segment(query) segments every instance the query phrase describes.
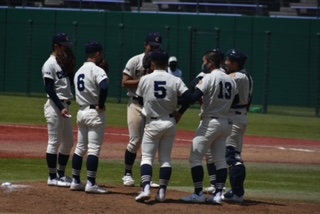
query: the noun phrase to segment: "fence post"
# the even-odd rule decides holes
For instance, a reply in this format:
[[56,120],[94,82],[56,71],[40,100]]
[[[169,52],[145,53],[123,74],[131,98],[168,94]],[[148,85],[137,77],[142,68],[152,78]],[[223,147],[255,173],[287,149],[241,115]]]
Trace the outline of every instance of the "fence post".
[[[124,25],[125,24],[121,23],[119,25],[120,30],[119,37],[119,60],[118,69],[116,70],[120,71],[122,70],[123,62],[123,58],[124,42],[123,35],[124,37]],[[119,83],[118,94],[118,98],[117,102],[120,103],[121,103],[121,99],[122,83],[122,72],[118,72],[119,74],[120,79]]]
[[216,44],[216,48],[220,48],[220,29],[217,27],[214,28],[215,32],[215,36]]
[[33,20],[31,19],[28,20],[29,26],[28,44],[28,54],[27,52],[28,58],[28,62],[27,79],[27,86],[26,95],[29,96],[31,95],[31,73],[32,55],[32,49],[33,31]]
[[195,29],[190,26],[188,28],[190,34],[189,51],[190,49],[189,62],[189,70],[190,68],[189,76],[189,80],[192,80],[194,77],[195,68],[194,64],[196,63],[194,63],[195,57],[195,49],[194,45],[195,37],[194,39],[195,35],[196,29]]
[[316,53],[317,69],[317,85],[316,98],[315,115],[315,116],[320,117],[320,60],[320,33],[317,33],[317,46]]
[[261,112],[266,113],[268,112],[268,105],[269,87],[269,80],[270,68],[269,70],[270,64],[270,48],[271,32],[269,31],[265,31],[265,37],[266,35],[265,42],[265,71],[264,88],[264,92],[263,111]]

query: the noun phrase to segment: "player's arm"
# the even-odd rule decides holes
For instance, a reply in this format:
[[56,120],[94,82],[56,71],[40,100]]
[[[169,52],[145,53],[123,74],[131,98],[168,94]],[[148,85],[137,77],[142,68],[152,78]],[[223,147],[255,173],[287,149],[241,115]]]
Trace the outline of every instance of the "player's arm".
[[44,78],[44,80],[45,88],[46,92],[50,98],[55,104],[59,109],[61,111],[65,108],[62,103],[60,99],[58,97],[54,89],[54,80],[49,78]]
[[137,88],[137,87],[139,83],[139,79],[134,79],[130,76],[128,74],[124,73],[122,79],[122,86],[126,88]]
[[194,90],[195,92],[196,86],[203,78],[205,74],[201,72],[202,73],[198,74],[198,76],[190,82],[189,87],[189,88],[193,94]]
[[99,94],[99,99],[98,108],[101,110],[105,110],[105,104],[108,94],[108,83],[107,79],[103,79],[99,84],[100,89]]
[[181,102],[181,106],[179,110],[178,111],[181,115],[188,109],[191,103],[191,94],[190,90],[186,90],[181,96],[181,98],[182,98],[180,102]]

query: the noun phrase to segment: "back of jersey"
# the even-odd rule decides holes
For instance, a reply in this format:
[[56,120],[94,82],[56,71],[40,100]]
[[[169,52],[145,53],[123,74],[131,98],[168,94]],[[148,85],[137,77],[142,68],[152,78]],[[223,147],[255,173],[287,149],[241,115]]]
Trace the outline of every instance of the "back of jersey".
[[92,105],[97,105],[99,101],[99,83],[103,80],[107,78],[107,76],[103,70],[92,62],[85,62],[81,68],[76,72],[74,79],[76,98],[77,103],[81,106]]
[[204,117],[219,117],[224,118],[228,117],[228,113],[235,96],[238,92],[235,81],[231,77],[220,70],[217,69],[210,73],[204,76],[197,86],[203,93],[203,103],[201,107],[201,115]]
[[180,78],[174,76],[170,74],[163,70],[156,70],[152,73],[142,77],[137,90],[137,94],[143,98],[144,104],[144,110],[147,117],[155,117],[167,115],[171,113],[176,110],[178,101],[178,96],[180,96],[188,89]]

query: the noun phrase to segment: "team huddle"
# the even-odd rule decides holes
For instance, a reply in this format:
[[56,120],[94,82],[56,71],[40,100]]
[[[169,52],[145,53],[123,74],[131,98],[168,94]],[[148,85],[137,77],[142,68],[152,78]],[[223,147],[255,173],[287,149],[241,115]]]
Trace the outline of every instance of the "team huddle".
[[[246,175],[246,169],[241,156],[246,128],[248,123],[247,115],[252,98],[253,86],[253,80],[244,67],[248,56],[241,51],[233,48],[226,53],[217,48],[204,53],[201,73],[187,86],[181,78],[181,70],[176,70],[177,61],[176,57],[170,57],[167,51],[162,48],[162,37],[158,32],[147,33],[144,45],[145,49],[143,53],[138,54],[129,59],[123,71],[122,86],[127,89],[128,100],[127,111],[127,120],[129,135],[129,141],[124,151],[124,173],[122,179],[123,185],[129,187],[137,185],[133,173],[133,168],[137,155],[138,150],[141,149],[140,178],[141,192],[134,198],[138,202],[144,202],[150,199],[152,187],[157,189],[156,201],[165,202],[167,198],[167,190],[172,174],[172,159],[171,155],[177,131],[177,124],[190,106],[196,102],[200,102],[200,121],[191,145],[189,160],[194,188],[193,194],[182,198],[182,201],[192,203],[207,203],[220,204],[224,201],[241,203],[244,199],[244,183]],[[72,45],[67,34],[58,32],[52,39],[52,53],[41,69],[48,99],[44,106],[44,114],[47,122],[48,136],[48,144],[46,154],[46,158],[49,174],[47,182],[49,186],[69,187],[72,191],[84,191],[88,193],[104,194],[108,192],[107,188],[100,187],[96,182],[100,151],[103,144],[106,125],[105,105],[108,95],[109,85],[108,70],[102,45],[95,41],[91,41],[84,45],[87,59],[79,69],[75,72],[75,59],[72,49]],[[77,114],[77,141],[74,153],[71,158],[72,164],[72,178],[66,176],[65,171],[74,143],[72,121],[69,107],[74,97],[71,89],[74,85],[75,91],[75,99],[79,106]],[[158,183],[154,182],[153,173],[153,163],[158,153],[160,167]],[[211,185],[204,189],[204,170],[202,162],[205,157]],[[87,182],[83,183],[80,179],[83,159],[86,155]],[[226,192],[225,187],[228,176],[231,189]],[[210,193],[210,197],[206,198],[204,193]],[[173,72],[179,73],[180,78]]]

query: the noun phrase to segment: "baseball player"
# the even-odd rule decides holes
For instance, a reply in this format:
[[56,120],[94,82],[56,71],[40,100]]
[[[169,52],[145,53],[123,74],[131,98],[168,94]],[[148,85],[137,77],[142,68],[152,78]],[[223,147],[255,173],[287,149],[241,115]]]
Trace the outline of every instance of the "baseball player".
[[[192,80],[189,85],[190,85],[189,88],[192,92],[195,90],[196,86],[199,82],[204,76],[206,71],[205,72],[205,68],[203,63],[201,66],[201,72],[195,77],[196,78]],[[216,52],[219,53],[221,59],[220,64],[220,69],[223,71],[227,70],[226,69],[224,63],[225,65],[224,58],[225,60],[225,55],[223,51],[221,49],[217,48],[214,48],[216,49],[211,50]]]
[[159,175],[160,179],[160,186],[155,200],[162,202],[165,201],[167,188],[171,177],[172,170],[171,157],[171,153],[176,134],[176,121],[174,117],[174,113],[177,108],[178,95],[185,99],[185,105],[179,109],[181,116],[187,108],[191,95],[188,89],[180,78],[173,76],[165,71],[168,64],[168,53],[163,50],[159,49],[152,52],[151,57],[151,65],[153,72],[141,78],[137,90],[137,92],[139,103],[144,106],[142,111],[146,119],[143,138],[141,148],[142,154],[140,170],[141,171],[142,189],[141,193],[135,198],[136,201],[143,202],[149,199],[151,195],[150,184],[153,172],[153,164],[157,151],[159,155],[160,169]]
[[253,82],[252,78],[246,71],[244,67],[247,59],[247,55],[241,51],[236,49],[232,49],[227,52],[226,57],[225,63],[227,68],[227,72],[236,82],[239,93],[239,103],[232,106],[230,111],[232,116],[233,123],[231,135],[227,137],[226,144],[226,153],[227,163],[229,166],[229,178],[231,189],[223,195],[223,201],[239,202],[243,202],[244,194],[244,182],[246,175],[246,171],[244,163],[241,156],[245,132],[247,127],[248,121],[247,115],[251,102],[252,98],[253,86]]
[[[210,186],[206,188],[204,188],[203,192],[211,194],[215,192],[216,174],[216,169],[213,157],[212,156],[210,150],[206,153],[205,157],[206,161],[206,166],[210,181]],[[220,69],[224,72],[226,72],[225,63],[225,56],[224,52],[220,49],[218,48],[216,48],[212,50],[220,54]],[[201,78],[203,78],[204,73],[202,72],[203,75],[199,74],[198,76],[199,80]],[[225,191],[225,187],[223,190]]]
[[[129,142],[125,151],[124,159],[125,165],[125,169],[123,178],[122,178],[124,186],[134,186],[135,182],[133,178],[133,165],[136,158],[137,152],[140,147],[142,139],[145,120],[141,113],[142,107],[138,101],[138,97],[136,91],[139,81],[142,76],[146,74],[145,69],[143,65],[143,60],[145,55],[160,47],[161,46],[162,38],[160,34],[156,32],[146,34],[145,46],[145,50],[143,53],[136,55],[129,59],[123,71],[123,75],[122,82],[123,87],[127,88],[128,93],[127,94],[129,97],[127,111],[127,119],[129,134]],[[152,182],[151,187],[159,188],[159,185]]]
[[237,88],[233,79],[220,69],[220,57],[219,53],[215,51],[211,51],[204,56],[204,69],[206,74],[196,87],[196,91],[192,95],[192,101],[196,101],[203,97],[203,102],[201,106],[201,121],[194,138],[192,144],[189,160],[191,167],[191,172],[194,185],[194,192],[192,195],[182,198],[183,202],[200,203],[204,203],[206,199],[203,193],[203,184],[204,172],[202,164],[202,161],[208,150],[210,150],[217,170],[216,175],[215,192],[212,197],[207,199],[208,202],[216,204],[220,204],[221,202],[222,191],[227,178],[227,165],[225,155],[226,146],[225,142],[227,137],[231,132],[232,122],[229,118],[229,111],[232,104],[237,93]]
[[182,71],[176,66],[178,66],[178,62],[176,57],[175,56],[171,56],[168,61],[168,65],[169,65],[167,69],[168,73],[180,78],[180,79],[184,79],[182,77]]
[[[99,187],[96,183],[96,178],[101,147],[104,141],[104,136],[106,124],[105,111],[105,103],[108,93],[108,77],[103,69],[97,65],[104,59],[104,53],[101,44],[95,41],[91,41],[86,44],[85,48],[85,52],[87,56],[87,60],[79,69],[76,73],[74,79],[76,98],[76,100],[80,107],[77,114],[78,132],[78,142],[76,146],[72,161],[72,171],[73,179],[70,188],[72,190],[84,190],[88,193],[93,193],[102,194],[107,193],[106,189]],[[86,163],[87,169],[87,182],[85,186],[80,179],[83,158],[87,153],[87,159]]]
[[[65,175],[65,172],[71,150],[74,144],[73,133],[72,119],[70,118],[69,107],[73,98],[73,95],[71,91],[70,78],[72,78],[74,72],[75,60],[71,47],[71,43],[67,34],[63,33],[58,33],[53,36],[52,43],[52,47],[53,51],[42,67],[42,74],[48,99],[44,106],[44,115],[46,119],[48,132],[48,143],[46,151],[46,159],[49,172],[49,177],[46,183],[50,186],[70,187],[71,178]],[[66,60],[65,56],[68,56],[68,60]]]

